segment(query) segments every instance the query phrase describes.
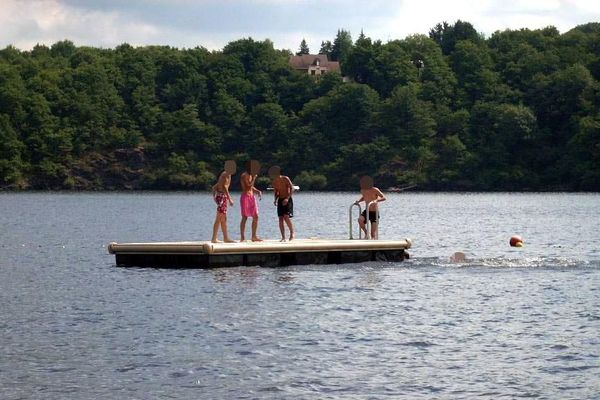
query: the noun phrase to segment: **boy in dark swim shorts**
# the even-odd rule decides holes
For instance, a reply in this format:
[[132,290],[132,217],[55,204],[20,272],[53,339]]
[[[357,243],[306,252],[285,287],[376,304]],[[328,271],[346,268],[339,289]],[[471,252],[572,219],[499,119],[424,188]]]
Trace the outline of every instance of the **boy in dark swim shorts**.
[[269,169],[269,175],[272,180],[272,186],[274,190],[274,203],[277,207],[277,212],[279,220],[279,225],[281,236],[281,241],[285,241],[285,223],[290,231],[289,239],[291,242],[295,237],[295,230],[291,219],[293,216],[293,203],[292,196],[294,189],[293,185],[289,177],[281,175],[281,170],[279,166],[274,166]]
[[286,214],[290,218],[294,217],[293,216],[293,198],[290,197],[287,201],[284,205],[285,199],[286,198],[278,198],[277,201],[277,213],[278,217],[284,217]]
[[373,178],[366,176],[360,180],[361,188],[361,198],[356,201],[355,204],[362,202],[369,208],[369,220],[371,227],[370,238],[367,232],[366,224],[367,218],[367,209],[364,210],[358,220],[360,227],[367,238],[378,239],[378,226],[379,218],[378,203],[386,200],[386,198],[382,192],[377,188],[373,186]]

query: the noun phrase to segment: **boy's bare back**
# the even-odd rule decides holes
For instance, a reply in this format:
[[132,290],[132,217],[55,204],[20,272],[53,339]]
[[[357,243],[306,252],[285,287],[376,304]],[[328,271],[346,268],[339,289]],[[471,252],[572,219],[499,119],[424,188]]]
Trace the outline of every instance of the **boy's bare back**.
[[288,176],[279,176],[273,180],[272,185],[275,193],[275,197],[282,198],[287,198],[291,197],[293,189],[292,183]]
[[[370,188],[361,190],[362,199],[365,201],[365,204],[368,204],[376,200],[381,201],[387,200],[384,195],[377,187],[372,187]],[[373,203],[368,211],[375,211],[378,209],[377,202]]]

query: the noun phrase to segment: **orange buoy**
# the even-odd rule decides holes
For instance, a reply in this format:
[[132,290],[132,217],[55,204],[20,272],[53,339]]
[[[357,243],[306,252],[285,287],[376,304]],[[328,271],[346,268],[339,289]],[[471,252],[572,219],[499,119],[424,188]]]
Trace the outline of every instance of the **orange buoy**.
[[510,240],[509,242],[511,247],[522,247],[523,245],[523,239],[520,237],[522,236],[514,235],[510,238]]

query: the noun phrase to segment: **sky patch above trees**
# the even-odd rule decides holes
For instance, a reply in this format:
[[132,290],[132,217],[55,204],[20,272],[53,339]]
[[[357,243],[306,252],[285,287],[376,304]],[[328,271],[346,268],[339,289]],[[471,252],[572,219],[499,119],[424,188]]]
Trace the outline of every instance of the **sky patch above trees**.
[[589,0],[452,0],[405,0],[393,2],[382,0],[363,1],[349,0],[342,2],[338,0],[204,0],[200,1],[180,0],[127,0],[3,0],[0,9],[0,47],[11,45],[23,50],[29,50],[38,43],[50,46],[57,41],[69,39],[79,46],[114,47],[123,43],[134,45],[167,45],[180,48],[204,47],[213,50],[220,50],[229,42],[244,37],[271,40],[276,48],[297,51],[298,42],[304,37],[310,49],[318,49],[322,41],[331,38],[339,28],[344,28],[357,37],[362,29],[373,40],[387,41],[401,39],[413,34],[427,34],[430,28],[440,21],[466,20],[474,24],[480,32],[489,35],[498,30],[527,28],[534,29],[554,25],[561,33],[579,24],[600,20],[600,2]]

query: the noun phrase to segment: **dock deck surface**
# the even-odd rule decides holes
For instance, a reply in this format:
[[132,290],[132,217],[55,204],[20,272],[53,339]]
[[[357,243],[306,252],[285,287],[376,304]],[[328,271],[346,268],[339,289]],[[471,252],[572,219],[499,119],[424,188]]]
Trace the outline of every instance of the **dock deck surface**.
[[261,242],[255,242],[213,243],[209,241],[161,242],[147,243],[111,243],[108,247],[108,252],[116,255],[117,265],[124,266],[155,266],[159,267],[172,266],[208,268],[217,267],[248,265],[277,266],[304,264],[330,264],[376,260],[402,261],[407,256],[405,252],[412,244],[410,239],[398,240],[352,240],[311,238],[313,239],[296,239],[289,241],[266,240]]

